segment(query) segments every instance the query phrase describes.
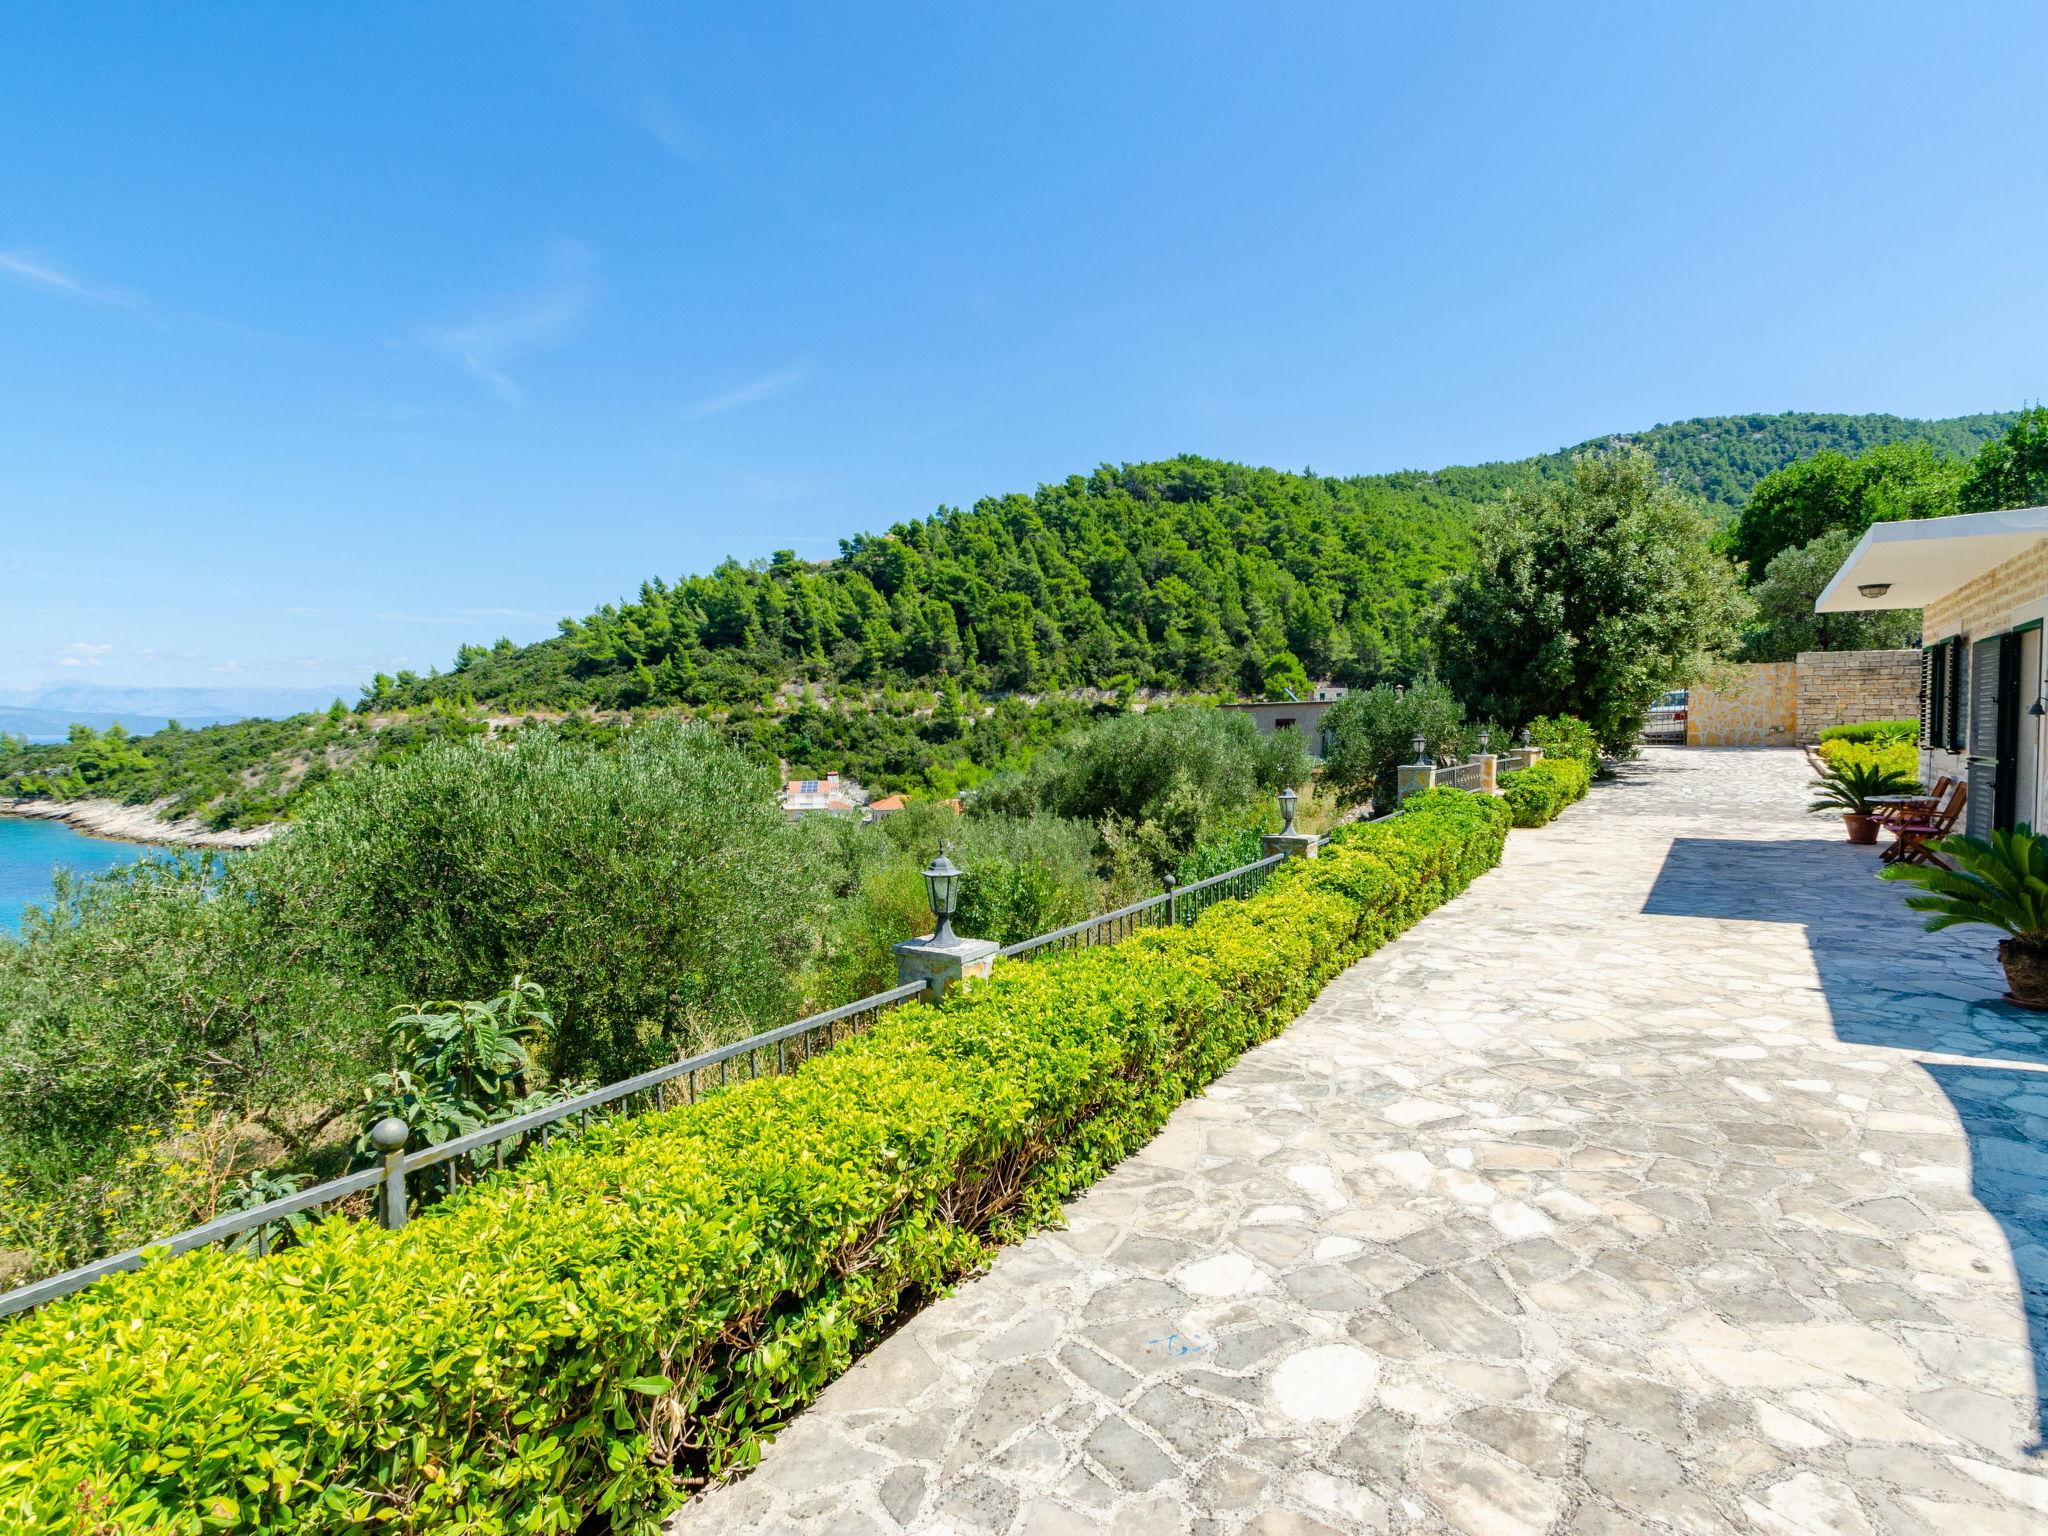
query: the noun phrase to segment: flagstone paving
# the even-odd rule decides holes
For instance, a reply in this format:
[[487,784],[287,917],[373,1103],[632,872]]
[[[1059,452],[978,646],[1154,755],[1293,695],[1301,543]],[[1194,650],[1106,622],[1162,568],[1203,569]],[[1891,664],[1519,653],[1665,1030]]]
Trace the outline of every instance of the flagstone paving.
[[1070,1205],[1067,1229],[1033,1236],[889,1337],[781,1435],[753,1474],[701,1496],[672,1519],[675,1536],[790,1532],[1313,1536],[1334,1531],[1603,1536],[1950,1536],[2048,1533],[2048,1465],[2028,1454],[2040,1439],[2037,1368],[2048,1297],[2048,1028],[2007,1006],[1986,930],[1928,936],[1831,821],[1803,816],[1805,765],[1796,752],[1656,750],[1547,830],[1515,833],[1499,870],[1332,984],[1301,1019],[1176,1113],[1159,1138]]

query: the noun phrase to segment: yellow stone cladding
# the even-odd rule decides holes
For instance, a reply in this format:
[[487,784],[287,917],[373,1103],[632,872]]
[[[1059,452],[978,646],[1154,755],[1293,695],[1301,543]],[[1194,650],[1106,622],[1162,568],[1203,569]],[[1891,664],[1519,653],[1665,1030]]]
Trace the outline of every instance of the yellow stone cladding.
[[1797,663],[1791,662],[1745,664],[1736,668],[1717,686],[1695,685],[1688,691],[1686,744],[1690,747],[1794,745],[1797,725]]

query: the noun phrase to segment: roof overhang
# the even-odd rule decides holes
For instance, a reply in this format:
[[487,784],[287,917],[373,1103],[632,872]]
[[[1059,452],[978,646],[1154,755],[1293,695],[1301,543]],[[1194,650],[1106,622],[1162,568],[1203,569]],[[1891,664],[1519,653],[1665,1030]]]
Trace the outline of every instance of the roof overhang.
[[[2048,538],[2048,506],[1872,524],[1815,602],[1816,613],[1863,612],[1923,607]],[[1858,589],[1865,586],[1886,588],[1876,596],[1864,596]]]

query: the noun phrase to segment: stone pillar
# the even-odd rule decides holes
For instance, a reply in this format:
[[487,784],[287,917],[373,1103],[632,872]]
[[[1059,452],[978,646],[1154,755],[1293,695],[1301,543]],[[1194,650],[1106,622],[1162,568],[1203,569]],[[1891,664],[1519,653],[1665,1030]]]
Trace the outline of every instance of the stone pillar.
[[1477,760],[1480,765],[1480,787],[1478,792],[1490,795],[1496,795],[1500,793],[1498,785],[1498,755],[1490,753],[1480,753]]
[[1433,763],[1420,762],[1399,765],[1397,769],[1397,805],[1419,791],[1435,787],[1436,779],[1436,769]]
[[1262,850],[1264,855],[1284,854],[1288,857],[1314,859],[1318,854],[1319,839],[1313,835],[1290,831],[1262,835]]
[[928,935],[891,946],[897,960],[898,984],[924,982],[934,1002],[942,999],[948,987],[957,982],[964,986],[974,980],[990,976],[999,946],[995,941],[956,937],[945,943],[934,942],[934,936]]

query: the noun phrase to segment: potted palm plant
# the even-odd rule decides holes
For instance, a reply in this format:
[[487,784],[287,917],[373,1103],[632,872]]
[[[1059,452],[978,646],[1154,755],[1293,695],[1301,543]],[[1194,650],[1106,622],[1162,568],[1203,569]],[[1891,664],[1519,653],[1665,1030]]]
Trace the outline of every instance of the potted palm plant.
[[1933,914],[1925,921],[1928,932],[1965,924],[1984,924],[2006,933],[1997,950],[2008,981],[2008,1001],[2029,1009],[2048,1011],[2048,840],[2023,825],[2012,831],[1993,830],[1988,837],[1950,836],[1930,846],[1954,866],[1894,865],[1881,872],[1883,878],[1911,882],[1923,890],[1907,898],[1909,908]]
[[1877,838],[1878,826],[1871,801],[1880,796],[1913,793],[1922,787],[1914,777],[1897,769],[1865,761],[1831,766],[1811,784],[1817,795],[1808,808],[1812,813],[1837,812],[1842,814],[1850,844],[1874,844]]

